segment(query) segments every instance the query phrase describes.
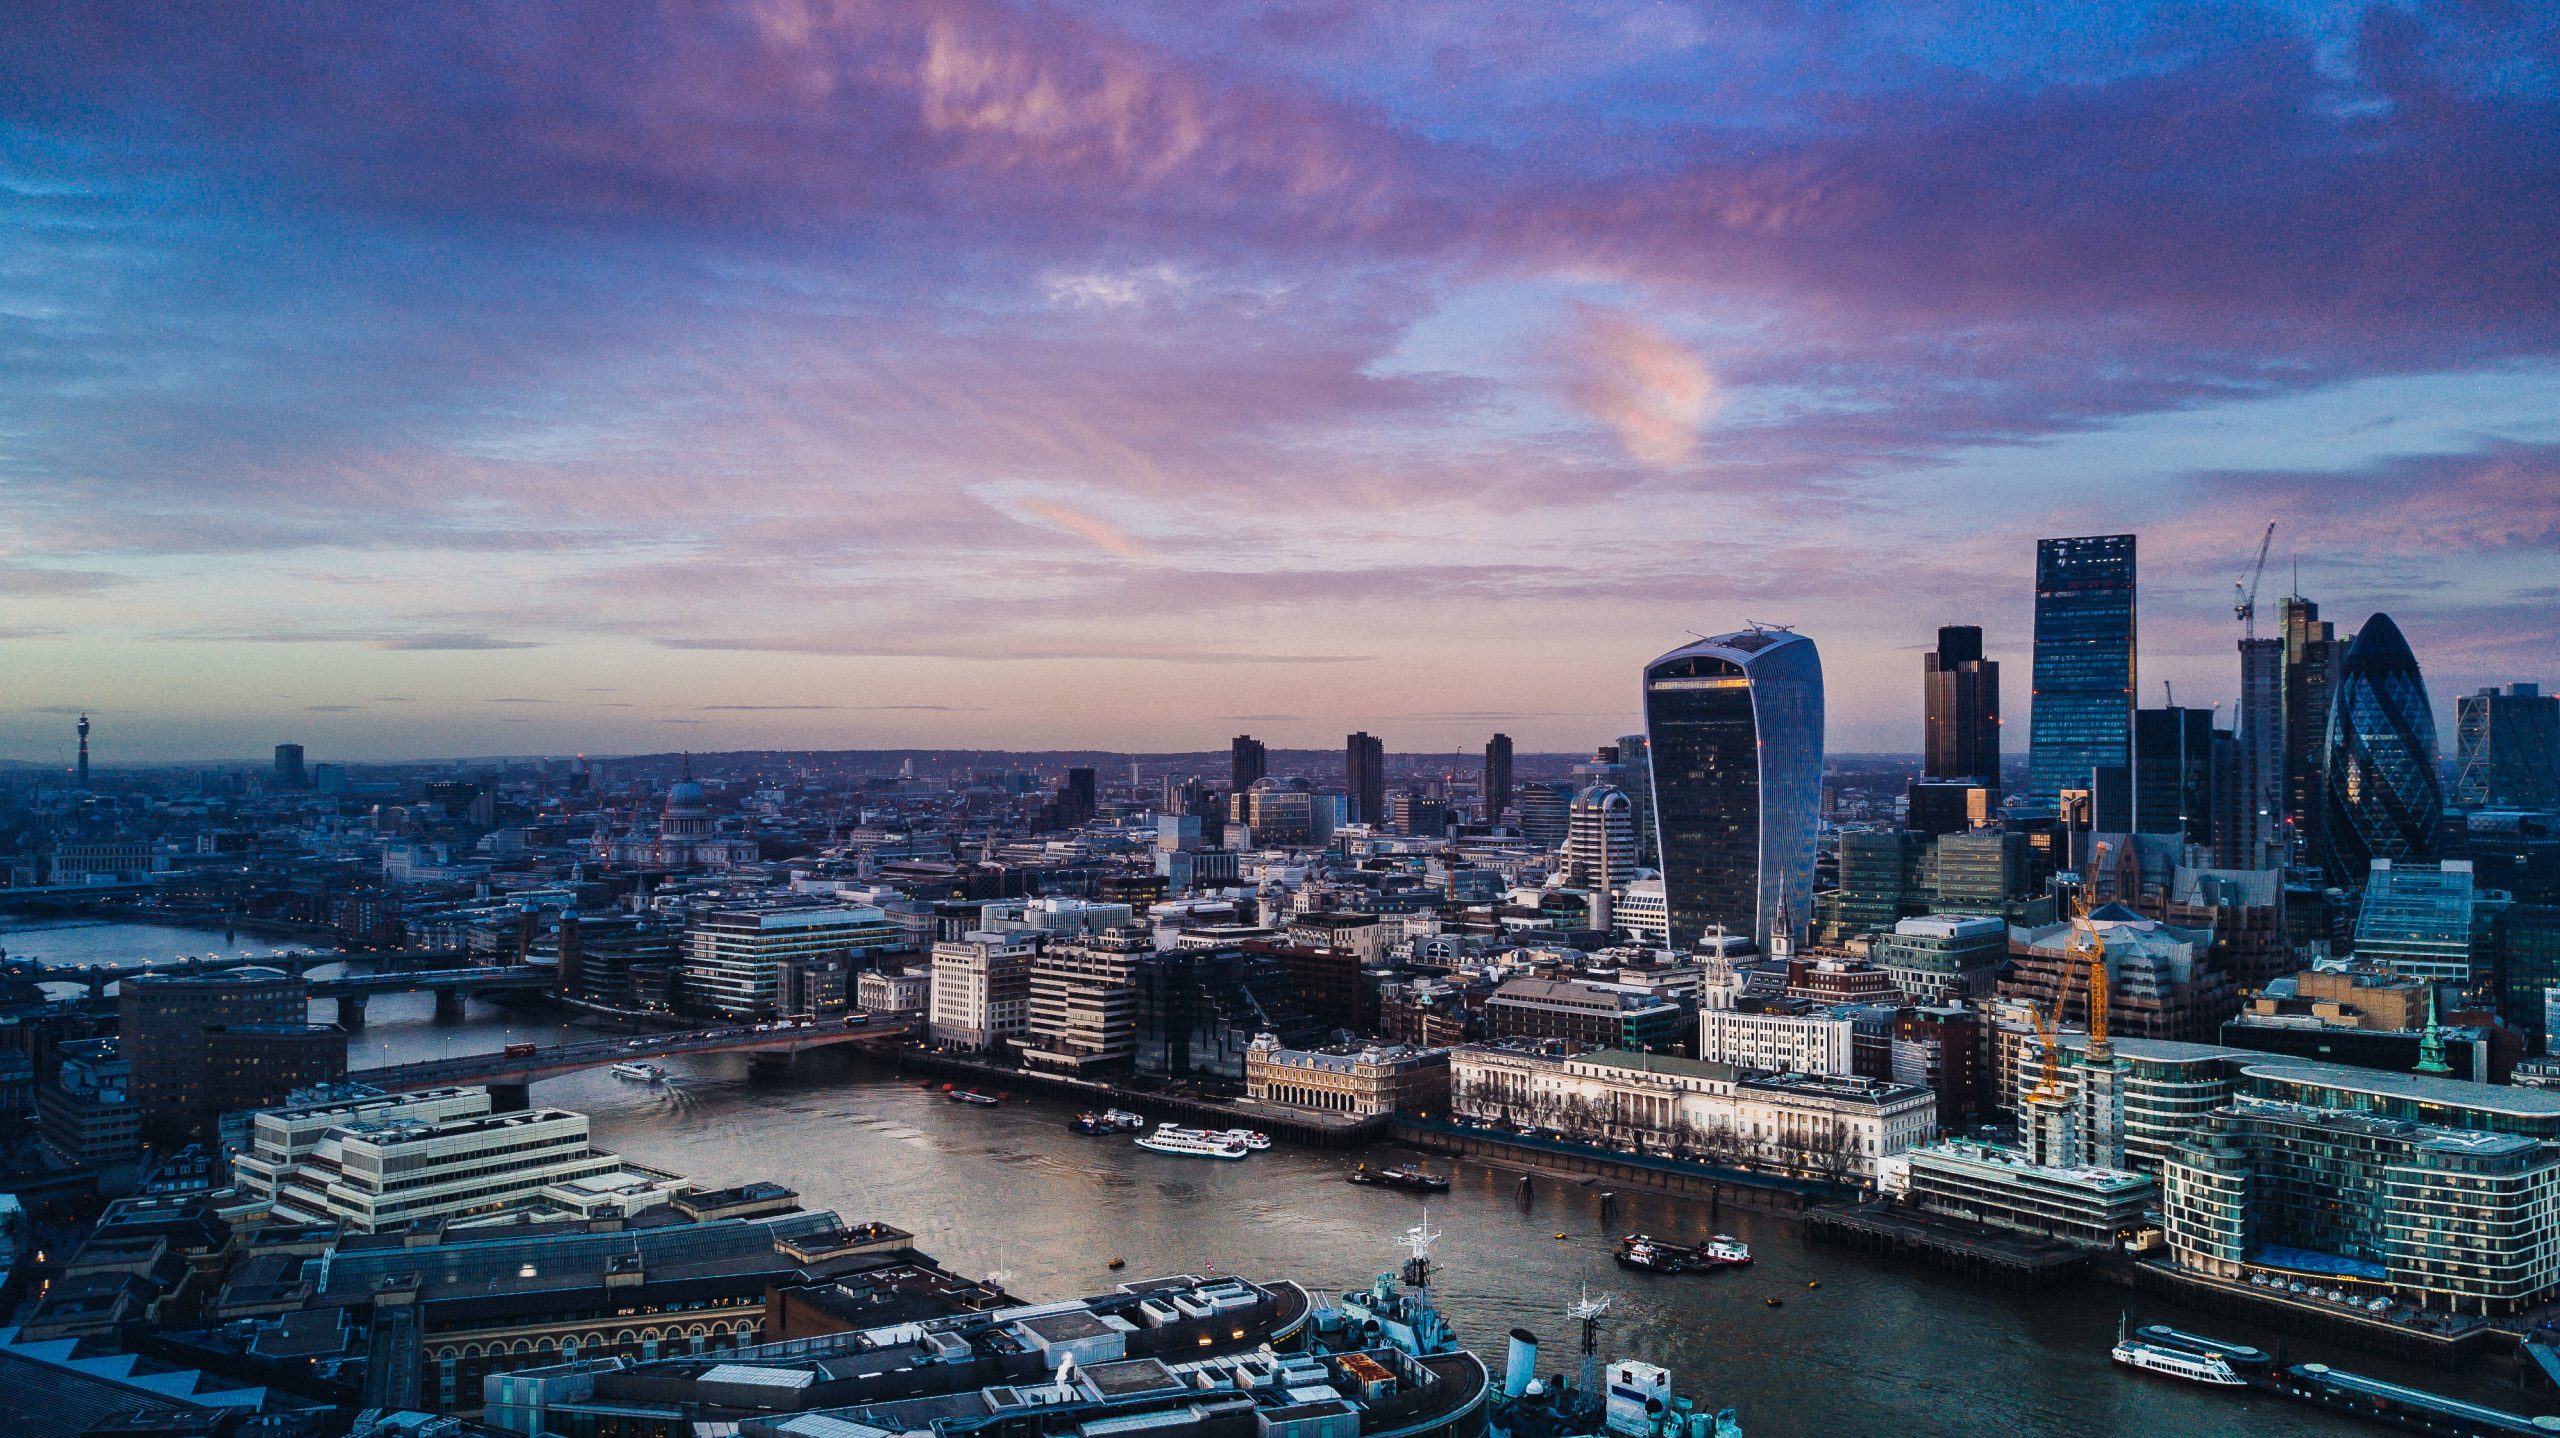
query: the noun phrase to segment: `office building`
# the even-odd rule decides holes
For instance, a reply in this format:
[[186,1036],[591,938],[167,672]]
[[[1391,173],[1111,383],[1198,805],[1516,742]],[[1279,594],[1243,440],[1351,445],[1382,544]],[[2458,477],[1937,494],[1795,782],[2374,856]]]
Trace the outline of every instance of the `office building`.
[[2158,1199],[2158,1184],[2150,1176],[2126,1170],[2086,1165],[2063,1167],[2035,1164],[2017,1150],[1963,1141],[1918,1146],[1907,1153],[1907,1201],[1920,1210],[1993,1227],[2038,1234],[2089,1247],[2112,1248],[2147,1225],[2143,1214]]
[[1998,823],[2000,797],[1997,789],[1977,782],[1915,779],[1906,788],[1906,828],[1923,835],[1961,834]]
[[1811,919],[1824,738],[1823,681],[1818,649],[1809,637],[1780,629],[1751,629],[1696,641],[1654,659],[1643,671],[1643,690],[1659,850],[1674,948],[1693,946],[1709,928],[1746,935],[1765,948],[1782,924],[1798,926]]
[[1371,1044],[1314,1050],[1288,1048],[1275,1034],[1259,1034],[1246,1053],[1246,1091],[1249,1099],[1368,1119],[1400,1112],[1425,1117],[1445,1116],[1449,1107],[1450,1057],[1447,1049]]
[[275,746],[273,756],[272,783],[275,788],[287,790],[299,790],[308,787],[303,745],[284,743]]
[[2334,624],[2320,619],[2318,604],[2296,593],[2280,600],[2284,738],[2282,803],[2288,862],[2316,866],[2322,863],[2325,777],[2328,758],[2328,733],[2339,662],[2345,646],[2336,638]]
[[2054,811],[2064,790],[2091,787],[2093,773],[2129,768],[2136,686],[2136,538],[2130,534],[2041,540],[2038,544],[2029,754],[2029,801],[2038,812]]
[[1264,743],[1246,735],[1238,735],[1231,740],[1231,793],[1241,794],[1267,775],[1267,749]]
[[1889,931],[1876,935],[1869,950],[1873,962],[1887,973],[1904,996],[1913,1004],[1938,1005],[1987,996],[1995,984],[2000,966],[2008,960],[2008,924],[1998,917],[1935,915],[1901,919]]
[[1494,1039],[1560,1040],[1574,1049],[1622,1049],[1632,1052],[1674,1053],[1688,1040],[1684,1013],[1677,1003],[1637,989],[1575,980],[1516,978],[1503,983],[1485,1003],[1485,1031]]
[[1669,918],[1662,880],[1658,877],[1631,880],[1613,907],[1613,924],[1635,943],[1658,949],[1669,947]]
[[1511,806],[1513,794],[1514,745],[1510,736],[1496,732],[1485,746],[1483,769],[1483,818],[1488,823],[1498,823]]
[[1992,790],[1994,808],[2000,777],[2000,744],[1999,665],[1983,658],[1982,631],[1973,625],[1940,627],[1936,648],[1924,656],[1924,724],[1923,777],[1928,780],[1976,785]]
[[1529,781],[1520,786],[1518,799],[1520,827],[1524,836],[1541,849],[1552,850],[1561,848],[1569,836],[1571,796],[1560,786],[1540,781]]
[[1701,1006],[1696,1057],[1753,1071],[1846,1074],[1854,1072],[1855,1022],[1845,1011],[1801,1001],[1746,1001],[1740,1007]]
[[[2213,933],[2151,921],[2118,902],[2093,909],[2090,924],[2104,941],[2104,964],[2109,980],[2109,1026],[2118,1035],[2152,1039],[2198,1041],[2211,1039],[2240,1006],[2231,975],[2212,960]],[[2047,1012],[2055,1012],[2057,991],[2062,995],[2059,1010],[2065,1021],[2086,1023],[2088,959],[2075,942],[2074,925],[2064,922],[2021,931],[2011,939],[2011,968],[1995,987],[1999,996],[2024,1000]]]
[[1390,800],[1385,822],[1390,832],[1403,837],[1442,837],[1448,828],[1448,811],[1443,801],[1413,790],[1396,793]]
[[1137,928],[1118,928],[1070,941],[1046,943],[1030,962],[1023,1047],[1025,1063],[1034,1068],[1078,1077],[1127,1072],[1136,1052],[1138,996],[1133,981],[1133,967],[1153,950],[1146,931]]
[[1262,847],[1292,847],[1316,844],[1332,832],[1318,812],[1324,797],[1314,794],[1310,782],[1302,776],[1262,777],[1234,798],[1232,819],[1245,827],[1253,844]]
[[2410,977],[2468,984],[2474,978],[2475,898],[2473,867],[2468,860],[2447,860],[2438,865],[2376,859],[2370,869],[2355,929],[2354,951],[2357,961]]
[[934,945],[927,1014],[929,1036],[938,1045],[983,1051],[1020,1040],[1028,1032],[1031,968],[1040,948],[1039,935],[1029,932],[979,932]]
[[2547,1053],[2554,1030],[2550,1021],[2554,1005],[2560,1003],[2560,905],[2510,904],[2495,916],[2495,929],[2498,958],[2498,1004],[2500,1015],[2522,1032],[2542,1040]]
[[408,1094],[295,1105],[258,1113],[250,1128],[250,1149],[234,1158],[234,1178],[245,1194],[266,1203],[283,1222],[338,1223],[350,1232],[369,1234],[429,1219],[491,1214],[554,1198],[569,1212],[582,1208],[581,1185],[591,1194],[633,1180],[657,1202],[664,1202],[666,1175],[628,1170],[616,1156],[592,1148],[586,1115],[543,1106],[498,1113],[486,1089],[446,1088]]
[[65,1041],[57,1050],[59,1066],[54,1082],[37,1091],[38,1131],[44,1147],[63,1164],[96,1169],[135,1158],[143,1148],[142,1112],[132,1093],[131,1065],[122,1055],[116,1038]]
[[2217,828],[2216,863],[2221,868],[2245,870],[2280,868],[2284,858],[2285,727],[2284,722],[2284,641],[2280,638],[2246,638],[2239,642],[2241,688],[2234,728],[2236,771],[2229,778],[2235,796],[2230,823]]
[[2468,808],[2495,807],[2549,810],[2560,809],[2560,696],[2544,695],[2537,684],[2515,683],[2502,692],[2490,687],[2457,698],[2457,758],[2453,803]]
[[2374,859],[2431,859],[2436,856],[2445,803],[2436,768],[2438,753],[2434,720],[2419,666],[2396,624],[2385,614],[2374,614],[2358,634],[2338,666],[2323,780],[2323,868],[2331,884],[2344,888],[2360,888]]
[[1644,734],[1622,735],[1617,743],[1621,771],[1619,786],[1630,798],[1634,820],[1639,867],[1659,869],[1655,822],[1652,808],[1653,794],[1650,747]]
[[829,955],[860,964],[871,954],[900,947],[905,940],[883,909],[841,905],[782,907],[738,907],[713,910],[697,916],[684,936],[683,984],[688,1004],[702,1012],[737,1019],[763,1020],[782,1014],[782,973],[787,960]]
[[2213,842],[2216,778],[2214,764],[2216,749],[2212,710],[2168,707],[2139,710],[2135,717],[2131,828],[2133,832],[2179,835],[2189,844],[2209,845]]
[[[1593,786],[1575,799],[1569,814],[1568,837],[1562,853],[1562,872],[1565,883],[1604,896],[1632,881],[1637,866],[1632,805],[1624,791],[1611,786]],[[1591,927],[1605,928],[1605,915],[1595,914]]]
[[1363,731],[1347,735],[1345,753],[1345,792],[1351,802],[1351,822],[1382,826],[1386,821],[1383,741]]
[[[248,967],[201,974],[162,973],[134,976],[119,984],[119,1031],[122,1053],[131,1066],[131,1093],[140,1110],[146,1142],[172,1144],[200,1138],[219,1111],[209,1078],[208,1055],[220,1041],[213,1031],[249,1025],[306,1025],[308,988],[299,976],[274,968]],[[343,1034],[338,1035],[338,1068],[343,1071]],[[291,1091],[290,1083],[273,1098]]]

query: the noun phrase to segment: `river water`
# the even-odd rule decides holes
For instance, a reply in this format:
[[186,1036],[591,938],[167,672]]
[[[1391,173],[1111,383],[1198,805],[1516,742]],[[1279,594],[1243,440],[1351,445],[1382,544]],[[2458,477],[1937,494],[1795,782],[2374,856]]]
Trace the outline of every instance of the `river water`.
[[[1504,1332],[1525,1325],[1542,1339],[1541,1372],[1569,1371],[1578,1361],[1564,1307],[1585,1290],[1610,1297],[1601,1353],[1667,1364],[1683,1392],[1711,1406],[1736,1406],[1751,1435],[2330,1434],[2377,1431],[2264,1396],[2234,1397],[2116,1371],[2105,1354],[2130,1293],[2092,1287],[2033,1296],[1964,1283],[1861,1255],[1807,1245],[1787,1220],[1727,1208],[1716,1227],[1747,1239],[1760,1261],[1749,1271],[1667,1277],[1620,1271],[1609,1254],[1620,1230],[1695,1237],[1708,1228],[1704,1206],[1624,1192],[1614,1222],[1602,1225],[1596,1189],[1542,1177],[1524,1208],[1515,1173],[1462,1161],[1453,1193],[1429,1201],[1439,1228],[1436,1293],[1462,1339],[1498,1364]],[[1400,1262],[1399,1235],[1423,1216],[1422,1198],[1345,1184],[1352,1157],[1279,1147],[1233,1164],[1150,1154],[1121,1139],[1067,1133],[1068,1107],[1019,1097],[994,1110],[951,1104],[922,1083],[821,1053],[788,1082],[750,1084],[741,1055],[668,1058],[671,1082],[655,1088],[592,1071],[538,1084],[536,1102],[589,1112],[598,1145],[710,1184],[774,1179],[850,1219],[879,1219],[915,1232],[923,1249],[962,1274],[1001,1274],[1012,1291],[1040,1299],[1082,1295],[1138,1274],[1217,1271],[1301,1281],[1313,1289],[1354,1287]],[[475,1004],[465,1022],[437,1024],[424,994],[375,998],[350,1060],[355,1067],[491,1049],[509,1040],[555,1041],[587,1031]],[[65,962],[116,962],[206,951],[221,936],[128,926],[0,931],[9,952]],[[2323,1359],[2520,1409],[2522,1397],[2292,1340],[2289,1360]],[[2135,1321],[2171,1321],[2274,1349],[2281,1335],[2141,1303]],[[1372,1163],[1410,1155],[1375,1149],[1359,1156]]]

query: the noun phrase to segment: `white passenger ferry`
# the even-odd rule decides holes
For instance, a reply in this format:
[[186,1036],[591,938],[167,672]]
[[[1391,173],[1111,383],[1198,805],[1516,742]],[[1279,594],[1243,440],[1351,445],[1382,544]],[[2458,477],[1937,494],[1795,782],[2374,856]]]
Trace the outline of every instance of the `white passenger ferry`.
[[1246,1147],[1223,1136],[1161,1127],[1156,1131],[1135,1140],[1137,1146],[1156,1152],[1174,1155],[1233,1160],[1244,1159],[1249,1152]]

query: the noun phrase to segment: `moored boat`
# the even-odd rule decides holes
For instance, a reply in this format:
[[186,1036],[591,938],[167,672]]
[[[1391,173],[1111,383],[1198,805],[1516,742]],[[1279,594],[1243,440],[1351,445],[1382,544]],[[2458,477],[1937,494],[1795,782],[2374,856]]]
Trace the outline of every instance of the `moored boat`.
[[1171,1155],[1233,1160],[1241,1160],[1247,1156],[1248,1150],[1219,1136],[1160,1127],[1156,1132],[1142,1136],[1135,1140],[1137,1146],[1156,1152]]
[[1639,1233],[1624,1236],[1615,1257],[1622,1267],[1665,1273],[1677,1273],[1747,1266],[1755,1261],[1747,1244],[1729,1235],[1716,1235],[1699,1245],[1685,1245]]
[[2118,1365],[2157,1375],[2210,1386],[2234,1387],[2245,1386],[2246,1381],[2220,1355],[2200,1354],[2134,1339],[2127,1339],[2116,1344],[2111,1352],[2112,1360]]
[[2272,1357],[2264,1351],[2249,1345],[2228,1342],[2154,1323],[2135,1330],[2132,1337],[2156,1346],[2221,1357],[2239,1372],[2265,1372],[2272,1368]]
[[1346,1176],[1347,1181],[1357,1185],[1386,1187],[1415,1192],[1445,1192],[1452,1186],[1449,1177],[1431,1174],[1412,1162],[1393,1168],[1371,1169],[1362,1163]]
[[997,1106],[1001,1101],[1001,1096],[984,1094],[975,1090],[949,1089],[946,1094],[951,1101],[981,1106]]

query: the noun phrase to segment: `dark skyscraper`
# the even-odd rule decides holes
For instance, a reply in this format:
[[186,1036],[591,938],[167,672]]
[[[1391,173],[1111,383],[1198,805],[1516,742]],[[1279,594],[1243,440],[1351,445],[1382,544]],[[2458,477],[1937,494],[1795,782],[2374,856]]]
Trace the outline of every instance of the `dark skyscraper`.
[[1701,640],[1657,658],[1644,669],[1643,690],[1657,835],[1672,945],[1686,950],[1712,925],[1767,945],[1785,913],[1789,930],[1810,919],[1822,767],[1824,710],[1821,662],[1813,640],[1787,631],[1754,629]]
[[2466,807],[2560,808],[2560,696],[2543,695],[2536,684],[2516,683],[2503,692],[2490,688],[2457,698],[2457,757],[2454,803]]
[[1057,801],[1060,820],[1065,827],[1076,827],[1090,821],[1097,813],[1098,795],[1095,770],[1089,767],[1072,767],[1067,770],[1065,783]]
[[307,786],[303,745],[286,743],[275,745],[273,759],[273,783],[276,788],[298,790]]
[[2132,534],[2042,540],[2038,544],[2032,677],[2029,799],[2039,810],[2052,811],[2062,790],[2090,787],[2094,770],[2128,768],[2136,679],[2136,540]]
[[1939,628],[1937,648],[1924,657],[1924,779],[1966,782],[1997,790],[1999,783],[1999,665],[1983,658],[1982,631],[1975,626],[1951,626]]
[[1346,791],[1353,805],[1352,821],[1384,827],[1386,820],[1383,741],[1362,731],[1347,735],[1345,779]]
[[1483,782],[1485,817],[1487,822],[1498,822],[1510,805],[1512,797],[1514,745],[1509,735],[1496,733],[1485,746]]
[[2283,854],[2284,764],[2284,644],[2281,638],[2245,638],[2239,642],[2241,688],[2235,725],[2232,774],[2216,776],[2228,793],[2227,822],[2217,826],[2217,861],[2222,867],[2249,869],[2280,867]]
[[2283,651],[2283,770],[2281,799],[2288,863],[2312,866],[2322,864],[2323,793],[2332,692],[2341,648],[2332,623],[2320,620],[2317,604],[2295,593],[2279,601],[2279,618]]
[[2444,802],[2436,770],[2437,744],[2434,722],[2419,666],[2398,627],[2385,613],[2370,617],[2339,662],[2328,736],[2323,808],[2323,867],[2331,884],[2361,888],[2375,858],[2426,860],[2436,857]]
[[90,787],[90,756],[89,749],[90,719],[84,712],[77,720],[78,751],[76,777],[76,789],[86,792]]
[[2211,710],[2170,707],[2137,711],[2132,786],[2133,826],[2135,832],[2182,835],[2189,843],[2212,843],[2215,741]]
[[1231,742],[1231,792],[1241,794],[1256,781],[1267,775],[1267,750],[1264,744],[1248,735],[1238,735]]

